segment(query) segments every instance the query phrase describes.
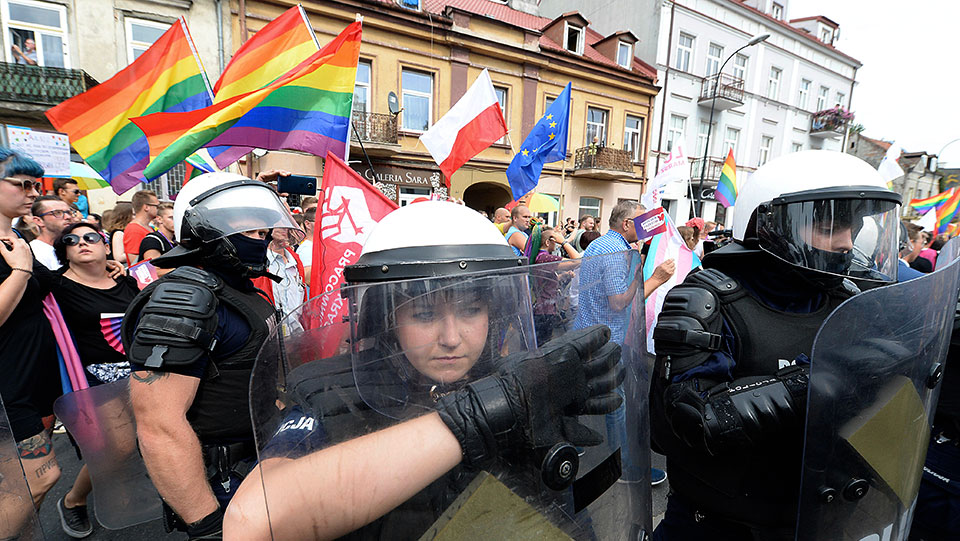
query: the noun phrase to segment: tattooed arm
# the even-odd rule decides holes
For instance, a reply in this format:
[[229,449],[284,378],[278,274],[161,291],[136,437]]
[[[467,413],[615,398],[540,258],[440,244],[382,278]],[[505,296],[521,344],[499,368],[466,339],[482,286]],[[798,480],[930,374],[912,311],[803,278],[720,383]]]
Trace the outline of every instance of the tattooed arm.
[[187,524],[197,522],[216,510],[218,503],[207,482],[199,439],[185,416],[194,399],[200,382],[198,378],[172,373],[148,371],[137,371],[132,373],[130,385],[130,395],[137,423],[138,440],[149,475],[162,497]]

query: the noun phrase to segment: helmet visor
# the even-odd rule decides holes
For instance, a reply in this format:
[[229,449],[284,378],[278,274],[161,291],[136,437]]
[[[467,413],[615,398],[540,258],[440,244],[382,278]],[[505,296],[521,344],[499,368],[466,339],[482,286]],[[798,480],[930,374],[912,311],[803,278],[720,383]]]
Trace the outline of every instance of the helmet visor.
[[264,229],[287,229],[291,243],[299,243],[305,236],[286,206],[272,189],[265,184],[249,181],[250,182],[225,189],[216,189],[198,196],[188,212],[195,214],[195,221],[202,230],[201,235],[204,241],[212,241],[236,233]]
[[874,188],[866,190],[851,190],[826,194],[822,191],[808,196],[802,193],[787,194],[759,207],[757,231],[761,249],[792,265],[814,271],[861,280],[884,282],[896,281],[898,262],[899,205],[895,194]]

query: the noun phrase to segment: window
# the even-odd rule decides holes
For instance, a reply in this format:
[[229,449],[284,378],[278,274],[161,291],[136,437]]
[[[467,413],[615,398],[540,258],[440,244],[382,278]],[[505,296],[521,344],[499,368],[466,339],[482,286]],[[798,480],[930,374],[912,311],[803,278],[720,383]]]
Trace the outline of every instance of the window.
[[782,5],[778,3],[774,2],[772,5],[771,13],[774,18],[779,20],[783,20],[784,16],[784,9]]
[[799,152],[803,150],[803,144],[794,142],[791,147],[791,152]]
[[185,162],[180,162],[166,173],[157,178],[152,181],[147,182],[140,188],[154,191],[161,201],[168,201],[176,197],[176,196],[182,188],[186,174]]
[[830,91],[828,87],[820,86],[818,95],[816,111],[822,111],[828,107],[828,99]]
[[633,55],[631,43],[620,41],[618,47],[617,64],[624,68],[629,69],[631,68]]
[[556,98],[555,96],[546,96],[545,99],[544,113],[542,114],[546,114],[546,110],[553,104]]
[[566,50],[579,54],[583,54],[584,31],[582,27],[570,24],[571,23],[565,23],[565,41],[564,46]]
[[720,157],[721,159],[725,160],[729,150],[732,149],[736,161],[737,150],[740,134],[740,129],[738,128],[726,127],[723,145],[723,151]]
[[170,25],[151,21],[131,18],[125,19],[127,46],[127,53],[128,63],[132,63],[169,29]]
[[684,137],[686,118],[676,115],[671,115],[667,141],[667,152],[671,152],[676,144],[681,143]]
[[[549,212],[539,212],[535,214],[544,221],[545,224],[556,227],[558,223],[559,217],[559,211],[551,211]],[[555,198],[558,202],[560,199],[559,194],[548,194],[545,195]]]
[[398,3],[403,7],[410,9],[417,10],[419,11],[421,8],[420,4],[420,0],[398,0]]
[[832,44],[832,30],[826,28],[821,29],[820,38],[824,43],[828,44]]
[[782,70],[776,67],[771,67],[768,83],[766,97],[773,100],[778,100],[779,96],[780,80],[781,80]]
[[748,57],[741,54],[737,54],[734,59],[734,64],[732,70],[734,78],[735,77],[742,80],[745,80],[746,76]]
[[706,65],[706,71],[705,75],[708,77],[715,74],[719,71],[720,64],[722,60],[723,51],[723,47],[713,43],[709,43]]
[[0,11],[0,19],[6,40],[6,60],[12,63],[32,65],[30,61],[23,60],[20,56],[15,56],[12,49],[16,47],[28,58],[37,65],[54,67],[69,68],[69,61],[67,35],[66,10],[64,6],[28,0],[8,0],[3,2]]
[[[507,88],[495,86],[494,89],[505,120],[506,120],[509,126],[509,119],[507,107],[508,103],[507,96],[508,96],[508,92]],[[501,144],[507,144],[507,137],[505,134],[503,137],[495,142]]]
[[361,60],[358,64],[354,89],[353,106],[353,111],[364,113],[370,111],[371,70],[371,62]]
[[408,187],[400,186],[399,191],[398,204],[402,207],[410,203],[419,198],[431,196],[431,188],[426,188]]
[[579,202],[578,216],[582,216],[586,214],[593,216],[599,220],[601,208],[601,199],[592,197],[580,197]]
[[596,136],[598,141],[601,145],[606,145],[606,135],[607,111],[598,108],[588,107],[587,113],[586,132],[586,144],[590,145]]
[[763,165],[770,159],[771,155],[771,150],[773,146],[773,136],[762,136],[761,140],[761,144],[759,154],[758,167]]
[[847,105],[845,104],[846,100],[845,93],[840,92],[836,92],[836,103],[837,105],[845,107]]
[[806,109],[808,105],[809,94],[811,83],[809,80],[803,79],[800,84],[797,103],[798,108],[802,109]]
[[708,155],[707,150],[707,145],[708,133],[710,130],[710,125],[707,121],[701,120],[699,124],[697,140],[697,149],[696,156],[704,156]]
[[402,129],[419,132],[425,131],[432,125],[433,74],[411,70],[403,69],[401,79],[403,116]]
[[691,68],[694,43],[694,37],[688,34],[680,33],[677,44],[676,59],[675,68],[681,71],[689,72]]
[[626,116],[624,138],[623,149],[631,153],[631,158],[633,162],[639,162],[643,161],[642,150],[643,152],[643,118],[627,114]]

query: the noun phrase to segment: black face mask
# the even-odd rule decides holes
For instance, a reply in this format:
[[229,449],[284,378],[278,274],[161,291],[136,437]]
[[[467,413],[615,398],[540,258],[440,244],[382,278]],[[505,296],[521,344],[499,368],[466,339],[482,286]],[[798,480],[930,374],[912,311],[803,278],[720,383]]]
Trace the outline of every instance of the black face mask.
[[238,258],[241,263],[249,267],[258,267],[265,266],[267,262],[266,258],[269,239],[257,239],[248,237],[239,232],[226,237],[234,247]]

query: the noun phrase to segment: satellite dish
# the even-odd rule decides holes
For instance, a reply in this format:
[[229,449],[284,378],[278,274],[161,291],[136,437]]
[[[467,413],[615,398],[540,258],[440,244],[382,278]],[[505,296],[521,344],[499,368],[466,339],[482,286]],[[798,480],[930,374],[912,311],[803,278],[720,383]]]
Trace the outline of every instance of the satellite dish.
[[401,109],[399,103],[398,97],[395,92],[391,91],[388,95],[388,108],[391,114],[396,115],[400,113]]

